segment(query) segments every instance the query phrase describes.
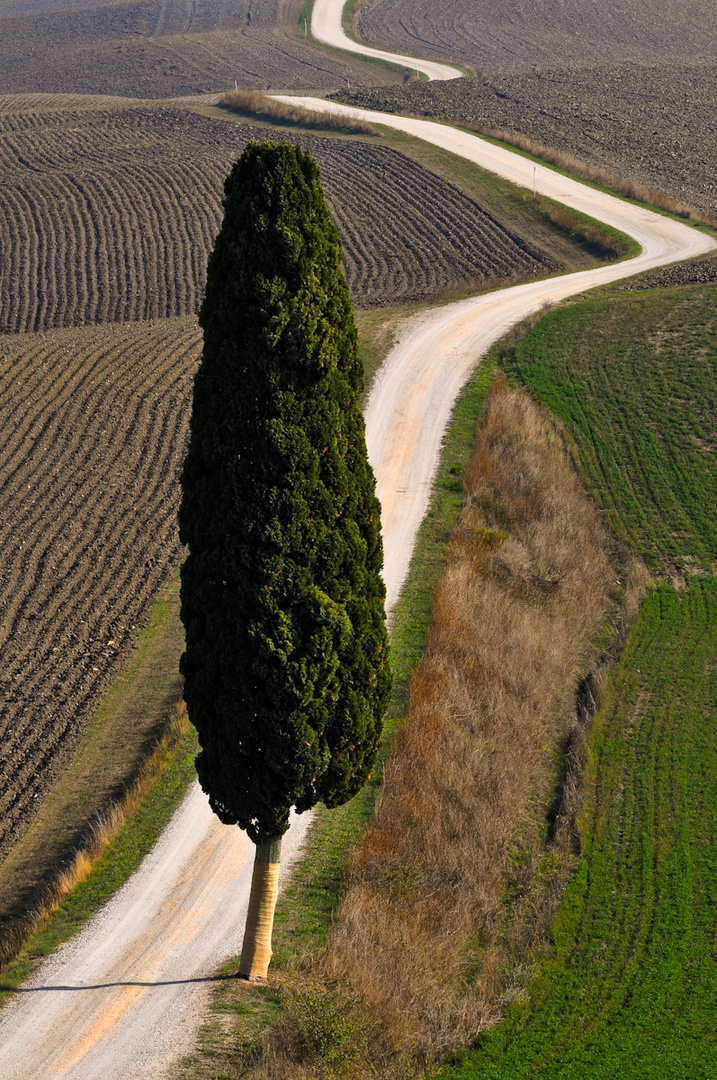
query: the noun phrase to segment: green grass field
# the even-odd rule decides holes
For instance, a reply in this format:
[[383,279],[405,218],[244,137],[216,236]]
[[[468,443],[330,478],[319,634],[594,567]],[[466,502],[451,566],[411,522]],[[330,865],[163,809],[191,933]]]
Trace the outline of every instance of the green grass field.
[[637,293],[578,303],[547,315],[519,343],[498,346],[499,362],[507,373],[525,384],[535,398],[556,414],[575,441],[578,461],[591,490],[605,510],[610,524],[655,571],[666,564],[687,567],[694,563],[711,570],[717,558],[717,285]]
[[717,1076],[717,633],[717,578],[702,578],[680,593],[662,586],[644,604],[619,665],[612,674],[590,734],[585,800],[581,823],[583,859],[563,901],[555,929],[555,948],[533,987],[530,1001],[513,1007],[506,1018],[462,1064],[440,1073],[447,1080],[475,1078],[553,1080],[703,1080]]
[[562,420],[585,478],[616,531],[656,570],[685,570],[683,589],[660,586],[646,598],[622,655],[602,689],[600,707],[589,734],[583,810],[579,822],[583,858],[559,909],[550,953],[540,961],[527,1000],[513,1004],[504,1021],[458,1063],[439,1073],[444,1080],[521,1080],[711,1080],[717,1076],[717,578],[713,576],[717,550],[717,478],[714,459],[717,446],[717,286],[607,296],[551,312],[527,333],[495,348],[502,367]]

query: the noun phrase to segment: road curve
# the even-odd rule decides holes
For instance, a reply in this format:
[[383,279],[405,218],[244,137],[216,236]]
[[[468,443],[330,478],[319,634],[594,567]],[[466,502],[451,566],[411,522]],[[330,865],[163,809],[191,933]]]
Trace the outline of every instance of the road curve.
[[349,39],[343,30],[342,15],[346,0],[314,0],[311,21],[312,36],[317,40],[330,46],[360,55],[382,60],[423,73],[430,80],[449,80],[462,77],[463,72],[456,67],[371,48]]
[[694,228],[588,186],[479,137],[439,123],[357,109],[317,98],[276,97],[311,109],[375,122],[406,132],[464,158],[516,184],[535,191],[611,225],[634,238],[641,245],[641,253],[630,260],[518,286],[433,309],[408,319],[376,380],[366,410],[368,452],[377,476],[377,489],[382,504],[388,608],[395,603],[408,570],[413,540],[425,513],[443,436],[457,394],[484,352],[513,325],[542,306],[654,267],[699,256],[717,248],[717,242]]
[[[0,1080],[125,1080],[171,1075],[173,1062],[193,1045],[194,1030],[206,1006],[207,980],[223,958],[238,951],[248,896],[251,846],[240,830],[219,825],[196,784],[140,870],[80,935],[43,964],[0,1016]],[[636,238],[644,250],[637,258],[618,264],[519,286],[427,311],[408,320],[376,380],[367,409],[367,439],[383,508],[388,608],[394,605],[406,574],[417,529],[424,514],[444,432],[455,398],[485,349],[519,319],[543,305],[648,268],[699,255],[717,247],[715,241],[686,226],[536,166],[536,189],[613,225]],[[435,123],[381,115],[381,122],[442,146],[524,186],[533,185],[533,162],[477,138]],[[290,863],[302,839],[306,814],[290,829],[283,854]],[[322,7],[340,11],[341,2],[321,0]],[[325,101],[306,101],[313,108],[329,108]],[[377,116],[346,108],[347,114]]]

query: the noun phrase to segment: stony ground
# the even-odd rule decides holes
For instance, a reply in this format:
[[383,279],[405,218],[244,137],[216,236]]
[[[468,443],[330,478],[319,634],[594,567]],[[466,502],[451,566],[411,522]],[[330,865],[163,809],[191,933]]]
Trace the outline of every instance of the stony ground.
[[118,0],[105,4],[90,0],[6,0],[0,7],[0,93],[43,92],[110,94],[154,98],[223,90],[235,84],[249,88],[323,91],[345,85],[348,80],[370,86],[391,79],[388,69],[314,46],[296,33],[303,0],[210,0],[198,6],[186,0]]
[[532,71],[536,68],[586,68],[618,63],[657,64],[714,63],[717,59],[717,25],[713,0],[600,0],[590,3],[582,0],[486,0],[363,0],[357,9],[356,26],[361,37],[374,46],[424,57],[458,61],[484,72]]
[[569,154],[589,165],[603,167],[707,212],[717,213],[717,66],[649,67],[616,66],[578,71],[542,70],[443,83],[421,83],[351,92],[351,103],[423,116],[452,117],[522,133],[537,142]]

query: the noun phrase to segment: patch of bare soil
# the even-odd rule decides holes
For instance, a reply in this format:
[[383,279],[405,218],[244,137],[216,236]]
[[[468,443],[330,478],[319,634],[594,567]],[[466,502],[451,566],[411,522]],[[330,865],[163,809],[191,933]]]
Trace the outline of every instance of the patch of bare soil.
[[392,80],[391,69],[325,50],[294,34],[303,0],[210,0],[200,5],[183,0],[117,0],[107,3],[11,0],[0,7],[0,94],[34,91],[123,95],[156,98],[222,90],[235,84],[256,89],[315,90],[336,89],[349,81],[372,85]]
[[127,326],[100,327],[4,338],[0,368],[0,428],[5,436],[0,454],[0,551],[0,649],[4,658],[0,678],[0,854],[4,854],[67,764],[109,683],[121,670],[138,625],[181,554],[176,523],[179,472],[186,446],[192,378],[200,352],[200,332],[194,318]]
[[470,291],[492,280],[515,280],[544,275],[556,267],[548,258],[501,225],[454,186],[395,150],[349,139],[325,138],[207,117],[180,107],[121,102],[106,108],[73,97],[71,108],[62,98],[0,98],[0,172],[3,212],[0,222],[0,328],[16,333],[75,325],[172,317],[196,312],[203,296],[207,260],[220,224],[223,182],[249,139],[290,139],[310,149],[320,163],[327,199],[344,242],[344,266],[354,303],[360,308],[417,301],[448,292]]
[[595,4],[579,0],[494,0],[489,3],[458,0],[364,0],[357,13],[356,24],[360,36],[373,46],[434,59],[454,60],[486,72],[530,71],[537,67],[578,68],[619,63],[642,64],[714,63],[717,59],[717,26],[713,0],[674,0],[668,3],[657,3],[653,0],[599,0]]
[[713,256],[699,260],[658,269],[626,283],[621,287],[626,291],[639,291],[647,289],[662,288],[695,284],[703,284],[717,281],[717,257]]
[[497,76],[352,92],[349,102],[371,108],[410,112],[419,116],[448,117],[518,132],[546,146],[571,155],[587,165],[604,168],[711,214],[717,210],[717,131],[714,120],[717,101],[717,65],[708,66],[660,67],[614,67],[579,71],[547,70]]

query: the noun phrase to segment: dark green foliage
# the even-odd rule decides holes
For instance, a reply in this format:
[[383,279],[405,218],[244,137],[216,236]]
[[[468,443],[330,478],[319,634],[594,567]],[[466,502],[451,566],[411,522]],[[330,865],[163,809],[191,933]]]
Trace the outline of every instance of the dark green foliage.
[[351,798],[366,781],[374,761],[390,687],[384,614],[379,506],[366,454],[363,419],[358,405],[363,379],[348,291],[340,269],[340,240],[325,205],[316,164],[300,147],[250,143],[225,183],[225,219],[209,264],[206,295],[199,317],[204,331],[204,355],[195,383],[190,444],[182,478],[181,535],[191,550],[182,571],[182,614],[188,641],[182,663],[187,705],[203,749],[196,762],[200,781],[221,820],[245,827],[255,841],[284,833],[292,804],[302,811],[321,801],[331,808]]

